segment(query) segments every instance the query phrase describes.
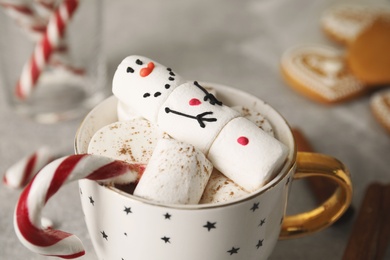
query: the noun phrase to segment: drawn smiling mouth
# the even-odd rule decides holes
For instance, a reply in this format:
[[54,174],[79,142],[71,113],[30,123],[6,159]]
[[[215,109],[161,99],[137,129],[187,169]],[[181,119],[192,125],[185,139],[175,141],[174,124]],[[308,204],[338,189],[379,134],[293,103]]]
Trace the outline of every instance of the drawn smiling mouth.
[[177,111],[173,110],[168,107],[166,107],[165,110],[166,113],[172,113],[177,115],[182,116],[193,119],[196,119],[198,122],[200,126],[200,127],[205,128],[205,126],[206,126],[204,122],[216,122],[217,120],[217,118],[215,118],[211,117],[207,118],[204,116],[211,115],[214,113],[211,111],[205,112],[197,115],[195,116],[187,114]]

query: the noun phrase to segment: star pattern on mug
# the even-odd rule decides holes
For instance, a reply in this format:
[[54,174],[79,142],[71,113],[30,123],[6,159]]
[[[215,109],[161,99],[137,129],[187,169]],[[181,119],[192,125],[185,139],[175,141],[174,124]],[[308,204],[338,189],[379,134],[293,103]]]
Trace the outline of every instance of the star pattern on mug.
[[259,226],[263,226],[265,223],[266,218],[264,218],[260,220],[260,222]]
[[259,241],[258,239],[258,242],[256,246],[257,248],[258,249],[263,246],[263,243],[264,239],[260,239]]
[[104,232],[106,231],[102,231],[100,232],[104,240],[105,239],[107,242],[108,240],[108,235]]
[[285,182],[286,187],[290,182],[290,175],[287,179],[286,184]]
[[130,213],[132,213],[131,208],[132,207],[128,207],[124,206],[125,209],[122,211],[126,212],[126,216],[127,215]]
[[259,204],[261,203],[257,202],[255,203],[254,203],[252,207],[249,209],[252,210],[254,213],[258,208],[259,210]]
[[226,251],[231,255],[236,254],[238,254],[238,252],[240,248],[239,247],[235,248],[234,245],[230,250]]
[[168,243],[171,243],[170,239],[172,238],[168,237],[165,236],[160,239],[162,240],[166,243],[164,244]]
[[94,201],[92,196],[89,196],[89,200],[92,205],[93,207],[95,202],[96,201]]
[[207,224],[203,225],[204,228],[208,228],[206,229],[210,232],[211,229],[216,229],[216,226],[215,226],[217,222],[211,222],[207,221]]
[[168,213],[166,213],[162,216],[166,217],[164,218],[170,220],[172,215],[167,212]]
[[[255,214],[255,218],[259,219],[259,223],[255,225],[260,228],[263,229],[262,227],[266,225],[266,217],[265,213],[260,210],[260,201],[254,201],[249,205],[253,205],[250,208],[250,214]],[[201,226],[202,229],[207,229],[208,232],[212,232],[217,229],[217,225],[218,221],[212,221],[209,220]],[[253,250],[261,250],[265,242],[265,237],[261,237],[253,241]],[[240,254],[240,246],[235,245],[228,249],[225,249],[227,254],[231,256]],[[122,213],[126,215],[130,214],[134,214],[131,205],[126,205],[121,209]],[[172,244],[172,237],[166,235],[158,238],[165,244]],[[163,219],[172,221],[172,213],[166,212],[160,215]],[[100,229],[100,235],[101,239],[108,241],[109,237],[105,230]],[[131,238],[133,235],[123,230],[121,234],[127,238]],[[92,196],[88,197],[89,202],[93,205],[97,205],[94,200]],[[283,221],[283,215],[280,221],[281,225]],[[178,240],[179,241],[183,240],[180,237]],[[227,227],[218,227],[223,229]]]

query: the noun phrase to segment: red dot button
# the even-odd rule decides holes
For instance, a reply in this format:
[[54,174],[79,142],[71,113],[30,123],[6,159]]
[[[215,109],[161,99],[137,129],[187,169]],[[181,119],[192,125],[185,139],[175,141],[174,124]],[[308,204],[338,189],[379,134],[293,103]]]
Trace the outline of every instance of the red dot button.
[[196,106],[201,104],[201,101],[200,100],[196,98],[192,98],[189,102],[189,105],[192,106]]
[[237,141],[238,143],[244,146],[245,146],[249,143],[249,139],[246,137],[242,136],[238,138]]

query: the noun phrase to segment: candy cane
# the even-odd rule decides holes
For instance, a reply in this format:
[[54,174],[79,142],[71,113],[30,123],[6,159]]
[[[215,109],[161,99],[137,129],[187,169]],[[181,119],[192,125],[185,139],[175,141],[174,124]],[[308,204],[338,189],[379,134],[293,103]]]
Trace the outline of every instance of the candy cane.
[[7,169],[4,175],[3,180],[4,184],[12,188],[21,188],[25,186],[36,174],[42,168],[47,164],[54,159],[54,156],[50,150],[46,147],[42,147],[30,155],[23,158]]
[[34,6],[35,6],[37,11],[41,17],[48,20],[52,12],[55,10],[56,6],[56,0],[34,0]]
[[117,177],[126,175],[129,181],[134,181],[138,180],[144,169],[144,165],[134,164],[129,164],[125,162],[101,156],[84,154],[82,155],[72,155],[60,158],[52,162],[43,168],[25,188],[20,197],[15,210],[14,219],[14,225],[16,233],[19,239],[26,247],[35,252],[40,254],[60,257],[69,259],[79,257],[85,254],[82,243],[75,235],[58,230],[50,229],[45,229],[41,227],[41,213],[46,203],[64,184],[85,178],[87,179],[108,182],[114,181]]
[[79,1],[77,0],[64,0],[50,18],[45,34],[35,48],[33,54],[27,63],[24,65],[21,76],[16,86],[16,96],[21,99],[24,99],[29,96],[35,87],[38,80],[39,76],[46,66],[54,50],[59,46],[61,38],[62,38],[68,23],[77,8]]
[[[56,48],[52,58],[50,61],[50,65],[55,66],[59,66],[72,72],[76,74],[80,74],[77,69],[70,65],[69,61],[67,61],[63,58],[67,56],[68,49],[65,39],[67,37],[61,37],[59,44]],[[50,17],[57,7],[57,2],[59,1],[53,0],[34,0],[34,5],[36,12],[40,17],[46,21],[46,26],[50,18]],[[42,31],[41,37],[44,35],[45,31]]]
[[13,19],[14,19],[33,41],[38,41],[42,36],[46,30],[47,20],[42,18],[37,15],[35,11],[26,1],[18,0],[7,0],[5,1],[0,1],[0,6],[2,6],[6,13]]
[[[22,0],[7,0],[5,1],[0,1],[0,5],[4,8],[6,13],[17,22],[30,39],[34,42],[39,42],[45,33],[49,18],[57,6],[57,0],[34,0],[34,7],[31,6],[30,1]],[[65,37],[62,38],[53,52],[53,55],[49,61],[51,66],[58,67],[77,75],[83,75],[86,70],[71,65],[71,62],[66,58],[68,50],[67,44],[64,40]]]

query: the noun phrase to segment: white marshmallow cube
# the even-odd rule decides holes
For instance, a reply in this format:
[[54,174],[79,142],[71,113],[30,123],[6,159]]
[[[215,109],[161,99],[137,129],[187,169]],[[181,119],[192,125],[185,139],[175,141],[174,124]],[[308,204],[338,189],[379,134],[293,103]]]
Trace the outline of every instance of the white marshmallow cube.
[[231,108],[242,114],[241,115],[241,116],[246,118],[255,124],[261,129],[271,136],[274,136],[274,133],[273,128],[269,121],[259,112],[251,108],[244,106],[235,106]]
[[113,84],[113,93],[125,107],[149,120],[175,139],[192,145],[204,153],[216,168],[239,185],[250,192],[258,189],[273,177],[276,172],[283,164],[287,156],[287,147],[241,115],[235,110],[222,104],[203,87],[196,82],[185,81],[170,69],[147,58],[138,56],[129,56],[122,61],[115,74]]
[[[191,144],[204,153],[207,154],[212,143],[223,127],[232,119],[241,115],[238,112],[224,105],[212,105],[208,101],[204,101],[205,93],[192,82],[188,82],[176,88],[170,95],[162,106],[158,115],[157,125],[175,139]],[[185,115],[179,115],[178,113],[185,113]]]
[[229,201],[240,198],[244,196],[251,194],[235,183],[220,172],[218,170],[214,169],[200,201],[199,204],[216,203],[220,203]]
[[171,139],[160,139],[157,144],[150,160],[134,192],[134,195],[158,202],[169,204],[198,204],[212,171],[213,167],[210,161],[206,158],[204,154],[191,145]]
[[[134,120],[113,123],[102,128],[95,133],[90,141],[88,149],[88,153],[91,154],[104,156],[129,163],[134,164],[146,165],[151,157],[158,140],[162,138],[166,135],[155,126],[145,119],[132,119]],[[121,184],[133,182],[133,179],[126,179],[126,176],[119,176],[114,183],[121,183]]]
[[127,121],[135,119],[143,119],[143,116],[136,112],[133,108],[126,105],[120,101],[118,99],[117,112],[118,120],[121,121]]
[[259,129],[257,125],[245,118],[240,117],[232,120],[223,128],[212,145],[209,152],[208,157],[213,163],[216,168],[229,178],[242,187],[250,192],[257,190],[273,177],[276,172],[283,164],[287,156],[287,147],[283,144],[265,132]]
[[137,114],[141,115],[152,122],[156,122],[159,109],[166,99],[174,89],[185,81],[173,71],[169,68],[149,59],[145,57],[133,55],[125,58],[118,66],[113,79],[113,86],[112,91],[119,101],[125,105]]

